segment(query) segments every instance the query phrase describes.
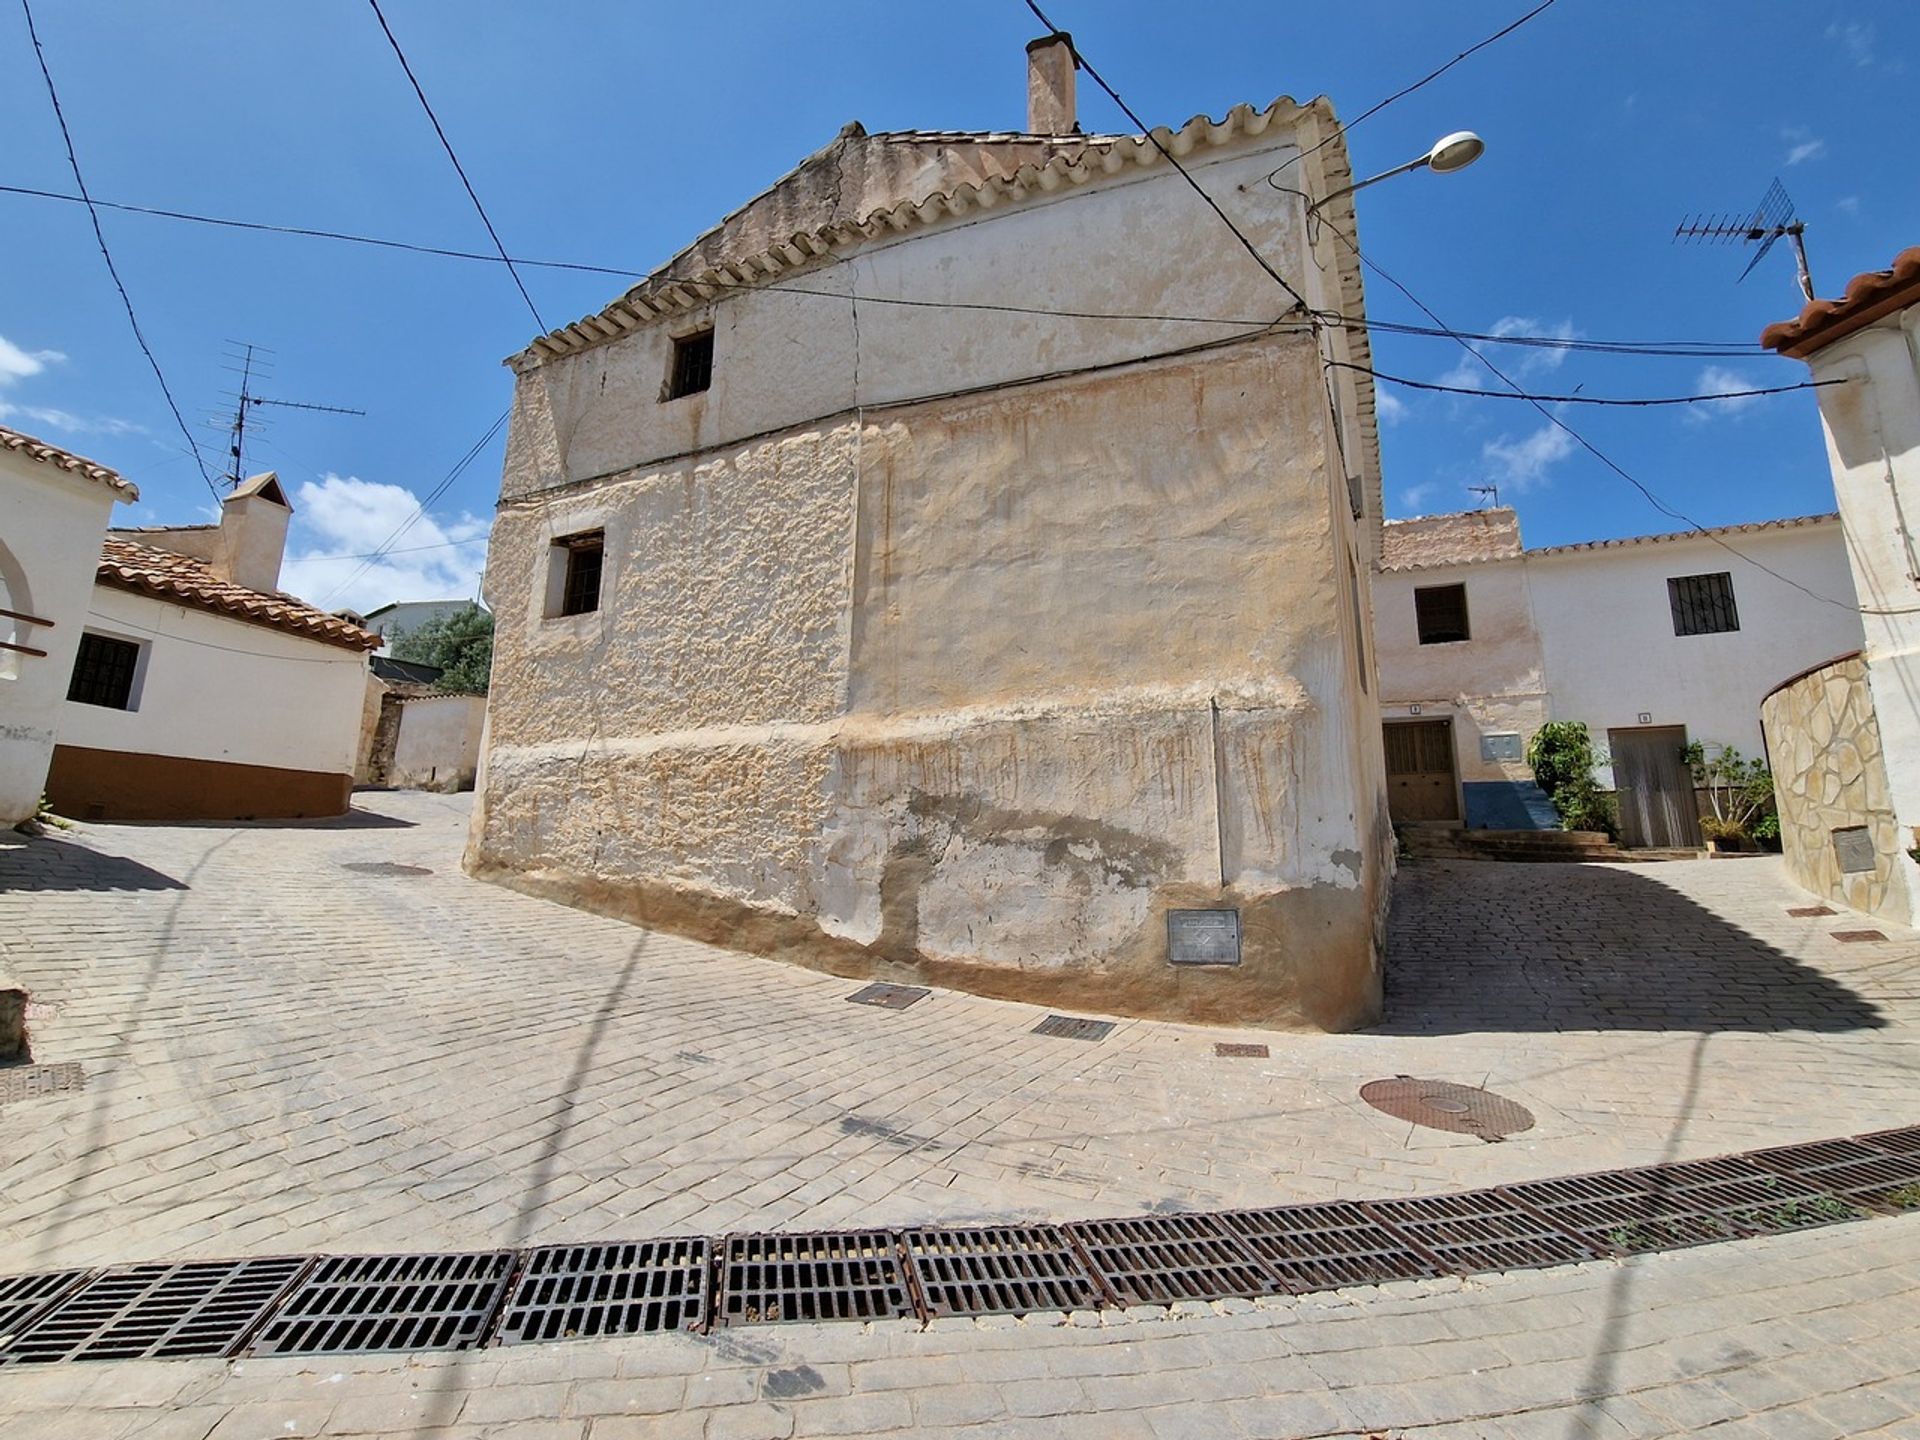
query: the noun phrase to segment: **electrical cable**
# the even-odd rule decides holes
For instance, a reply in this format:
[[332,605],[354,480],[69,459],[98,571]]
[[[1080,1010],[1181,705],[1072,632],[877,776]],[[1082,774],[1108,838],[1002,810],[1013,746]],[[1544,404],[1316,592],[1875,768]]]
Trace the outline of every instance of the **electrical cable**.
[[1850,383],[1845,379],[1802,382],[1780,386],[1666,397],[1640,398],[1593,397],[1578,394],[1558,395],[1539,394],[1515,390],[1511,391],[1489,390],[1416,380],[1389,374],[1370,367],[1328,359],[1327,366],[1371,375],[1376,379],[1418,390],[1484,398],[1519,399],[1541,404],[1582,404],[1599,406],[1639,407],[1684,405],[1773,395]]
[[548,329],[502,242],[446,134],[376,0],[368,1],[399,62],[494,244],[542,333]]
[[146,358],[162,391],[169,409],[188,444],[204,480],[217,502],[221,497],[200,450],[179,408],[158,362],[142,331],[131,300],[107,244],[97,210],[90,197],[79,164],[73,141],[34,21],[30,0],[21,0],[30,39],[65,146],[70,167],[83,203],[87,208],[97,243],[113,283],[121,299],[137,344]]

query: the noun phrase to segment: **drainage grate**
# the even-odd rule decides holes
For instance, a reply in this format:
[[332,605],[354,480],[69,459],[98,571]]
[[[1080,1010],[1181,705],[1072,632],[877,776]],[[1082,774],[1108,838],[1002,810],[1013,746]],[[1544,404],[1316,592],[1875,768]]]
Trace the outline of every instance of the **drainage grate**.
[[506,1288],[515,1256],[511,1250],[469,1253],[324,1257],[260,1332],[247,1353],[256,1355],[339,1354],[464,1349],[480,1342]]
[[652,1332],[699,1329],[704,1325],[711,1251],[705,1238],[683,1238],[640,1243],[549,1246],[529,1251],[502,1318],[495,1344],[512,1344]]
[[1515,1102],[1480,1088],[1443,1081],[1402,1076],[1366,1083],[1359,1092],[1361,1099],[1382,1112],[1427,1128],[1472,1135],[1491,1142],[1530,1129],[1535,1123],[1531,1112]]
[[392,877],[416,877],[434,874],[432,868],[388,861],[370,862],[342,862],[342,868],[361,874]]
[[865,1320],[905,1316],[913,1313],[893,1233],[877,1230],[804,1234],[741,1234],[726,1237],[715,1312],[718,1320],[726,1325],[796,1321]]
[[1051,1014],[1033,1029],[1032,1033],[1059,1038],[1069,1038],[1092,1041],[1100,1040],[1113,1030],[1114,1022]]
[[1279,1276],[1289,1292],[1300,1293],[1435,1276],[1440,1272],[1402,1236],[1385,1227],[1357,1204],[1333,1202],[1227,1213],[1220,1218]]
[[50,1094],[80,1090],[84,1084],[84,1072],[80,1062],[62,1062],[57,1064],[20,1066],[0,1070],[0,1106]]
[[931,992],[925,987],[907,986],[883,982],[875,982],[846,997],[849,1002],[869,1005],[892,1010],[903,1010],[924,998]]
[[1830,932],[1833,939],[1843,943],[1881,942],[1886,940],[1884,933],[1874,929],[1861,929]]
[[0,1357],[3,1363],[47,1363],[81,1360],[221,1357],[233,1351],[310,1261],[302,1256],[246,1260],[135,1265],[107,1271],[59,1303],[20,1333]]
[[47,1274],[0,1277],[0,1353],[4,1351],[9,1342],[39,1313],[74,1289],[93,1272],[87,1270],[75,1269]]
[[1920,1126],[1898,1128],[1857,1136],[1857,1140],[1876,1149],[1898,1154],[1911,1154],[1920,1153]]
[[1796,1178],[1814,1189],[1846,1201],[1895,1211],[1920,1207],[1920,1152],[1888,1153],[1856,1140],[1838,1139],[1749,1153],[1748,1157],[1763,1168]]
[[1225,1058],[1269,1058],[1270,1050],[1267,1044],[1236,1042],[1216,1042],[1214,1049],[1216,1057]]
[[1500,1191],[1487,1190],[1442,1196],[1395,1199],[1368,1203],[1367,1210],[1403,1233],[1414,1245],[1432,1254],[1442,1267],[1457,1274],[1531,1268],[1596,1259],[1597,1249],[1534,1214]]
[[1824,905],[1809,906],[1788,908],[1786,912],[1788,916],[1796,918],[1807,918],[1833,915],[1839,912],[1831,907]]
[[1175,1215],[1116,1220],[1076,1222],[1062,1228],[1087,1254],[1095,1274],[1105,1281],[1123,1305],[1271,1294],[1282,1287],[1245,1243],[1209,1215]]
[[1623,1254],[1677,1248],[1759,1233],[1799,1228],[1852,1217],[1852,1209],[1796,1180],[1772,1173],[1738,1156],[1507,1186],[1504,1192],[1590,1244]]
[[1102,1300],[1098,1285],[1086,1272],[1059,1228],[1049,1225],[909,1230],[904,1237],[908,1261],[929,1315],[1023,1314],[1096,1308]]

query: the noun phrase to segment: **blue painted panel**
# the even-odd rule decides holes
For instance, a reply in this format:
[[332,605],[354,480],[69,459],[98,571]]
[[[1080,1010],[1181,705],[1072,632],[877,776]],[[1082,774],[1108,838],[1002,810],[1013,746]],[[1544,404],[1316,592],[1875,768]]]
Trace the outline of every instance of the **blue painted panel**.
[[1559,820],[1550,800],[1536,783],[1528,782],[1467,782],[1463,784],[1466,828],[1472,829],[1525,830],[1559,829]]

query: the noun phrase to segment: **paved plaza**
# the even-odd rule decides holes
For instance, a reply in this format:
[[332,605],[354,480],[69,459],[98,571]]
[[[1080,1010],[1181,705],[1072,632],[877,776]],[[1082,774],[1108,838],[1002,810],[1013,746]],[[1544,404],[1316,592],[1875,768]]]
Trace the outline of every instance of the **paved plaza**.
[[[35,1063],[79,1062],[82,1086],[5,1106],[0,1273],[168,1258],[479,1247],[726,1231],[1097,1216],[1438,1192],[1839,1135],[1919,1121],[1920,937],[1874,921],[1886,940],[1843,943],[1858,917],[1788,915],[1811,903],[1770,859],[1627,866],[1407,865],[1396,882],[1387,1017],[1371,1032],[1348,1036],[1247,1032],[1124,1020],[1099,1042],[1032,1035],[1042,1009],[939,991],[898,1013],[845,1003],[857,984],[637,929],[468,880],[459,870],[468,797],[369,793],[345,821],[282,825],[110,826],[0,842],[0,963],[33,989]],[[1903,1217],[1637,1260],[1291,1300],[1109,1314],[1087,1325],[942,1321],[930,1328],[761,1326],[699,1339],[649,1337],[417,1360],[83,1365],[0,1373],[0,1435],[215,1436],[335,1433],[558,1436],[922,1433],[1141,1435],[1657,1435],[1728,1421],[1714,1435],[1914,1433],[1913,1294],[1920,1289],[1920,1219]],[[1401,1074],[1483,1085],[1531,1109],[1536,1126],[1500,1144],[1407,1126],[1358,1100],[1362,1083]],[[1268,1058],[1218,1058],[1220,1040],[1266,1043]]]

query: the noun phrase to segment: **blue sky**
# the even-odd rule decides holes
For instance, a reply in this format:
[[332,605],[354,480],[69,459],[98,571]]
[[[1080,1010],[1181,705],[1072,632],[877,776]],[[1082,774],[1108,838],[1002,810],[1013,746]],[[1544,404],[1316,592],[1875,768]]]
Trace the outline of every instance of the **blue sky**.
[[[1740,285],[1741,250],[1673,245],[1672,228],[1687,212],[1747,209],[1777,175],[1797,201],[1822,294],[1920,240],[1920,202],[1906,142],[1920,67],[1920,10],[1907,1],[1676,3],[1665,0],[1561,0],[1523,29],[1355,129],[1349,141],[1361,174],[1393,166],[1457,127],[1485,135],[1486,158],[1451,178],[1417,173],[1370,189],[1360,202],[1364,249],[1453,325],[1617,339],[1747,341],[1800,305],[1784,247]],[[1024,113],[1024,43],[1039,31],[1019,0],[931,6],[844,0],[809,7],[387,1],[387,14],[511,252],[647,270],[858,117],[869,129],[1020,127]],[[535,333],[529,313],[501,267],[223,231],[110,212],[103,223],[145,330],[191,423],[221,417],[231,339],[275,351],[265,394],[366,409],[365,419],[270,411],[250,468],[278,468],[297,500],[287,586],[329,606],[472,592],[499,476],[500,442],[488,447],[383,564],[347,582],[359,562],[313,558],[373,551],[508,405],[511,376],[497,363]],[[367,7],[356,0],[281,6],[214,0],[137,7],[106,0],[37,0],[35,15],[91,190],[103,199],[484,250],[487,239]],[[1047,9],[1150,124],[1322,92],[1350,117],[1514,18],[1529,4],[1349,0],[1338,6],[1053,2]],[[0,420],[123,469],[144,493],[122,524],[198,521],[212,500],[131,337],[80,207],[0,193]],[[1478,503],[1466,486],[1497,482],[1533,545],[1676,528],[1521,403],[1399,392],[1383,437],[1389,515],[1434,512]],[[1684,410],[1567,410],[1569,420],[1674,506],[1707,525],[1830,509],[1832,494],[1814,405],[1808,393]],[[1624,358],[1493,351],[1538,389],[1653,396],[1802,380],[1804,368],[1775,358]],[[17,7],[0,7],[0,183],[70,192],[66,161]],[[1479,384],[1451,341],[1380,336],[1375,364],[1393,374]],[[529,270],[528,285],[549,326],[595,310],[623,288],[614,278]],[[1420,321],[1408,303],[1377,280],[1368,286],[1375,319]],[[1126,126],[1083,77],[1080,114],[1089,130]],[[200,430],[217,465],[225,439]]]

